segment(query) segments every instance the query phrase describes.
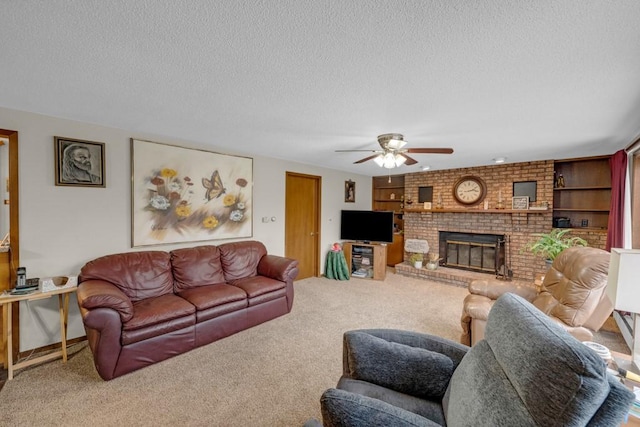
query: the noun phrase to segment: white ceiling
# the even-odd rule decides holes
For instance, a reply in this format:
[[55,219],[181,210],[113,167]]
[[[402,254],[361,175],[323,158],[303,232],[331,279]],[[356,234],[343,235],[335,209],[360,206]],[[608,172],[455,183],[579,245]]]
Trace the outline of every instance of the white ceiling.
[[377,149],[376,135],[391,132],[403,133],[410,147],[452,147],[454,155],[415,155],[419,165],[397,169],[393,173],[415,172],[425,165],[441,169],[491,164],[493,158],[503,156],[510,162],[609,154],[628,145],[640,135],[640,0],[506,0],[494,1],[456,0],[265,0],[243,1],[179,0],[0,0],[2,21],[0,28],[0,106],[141,132],[163,135],[163,143],[178,138],[204,143],[236,153],[282,158],[367,175],[386,174],[374,162],[352,165],[368,153],[334,153],[338,149]]

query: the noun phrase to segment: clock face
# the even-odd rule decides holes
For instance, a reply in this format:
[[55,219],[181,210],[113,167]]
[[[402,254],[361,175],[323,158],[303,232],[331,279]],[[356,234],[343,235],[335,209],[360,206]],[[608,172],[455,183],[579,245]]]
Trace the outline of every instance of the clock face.
[[486,194],[486,188],[483,181],[480,178],[472,176],[467,176],[462,178],[454,185],[453,194],[457,202],[467,205],[471,205],[476,204],[483,200]]

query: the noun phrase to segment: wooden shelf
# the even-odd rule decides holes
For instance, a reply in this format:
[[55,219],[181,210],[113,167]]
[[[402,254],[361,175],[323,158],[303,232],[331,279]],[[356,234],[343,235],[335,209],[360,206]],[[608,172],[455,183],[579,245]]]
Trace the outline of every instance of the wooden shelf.
[[405,208],[404,211],[406,213],[467,213],[490,214],[542,214],[546,213],[551,212],[551,209],[541,210],[523,210],[501,209],[451,209],[447,208],[443,209],[435,209],[427,210],[420,208]]
[[554,207],[553,210],[554,211],[576,212],[603,212],[607,213],[611,211],[608,209],[602,209],[582,208],[570,208]]
[[400,189],[404,190],[404,185],[400,186],[401,185],[395,186],[391,186],[379,185],[381,186],[376,186],[376,189]]
[[[611,189],[611,181],[609,161],[610,156],[596,156],[580,158],[559,160],[554,161],[554,170],[556,177],[562,175],[566,186],[554,188],[553,203],[553,211],[559,216],[569,219],[571,224],[581,224],[586,220],[591,229],[606,229],[608,225],[608,219],[610,211]],[[579,227],[584,230],[587,227]]]
[[558,187],[554,188],[554,191],[574,191],[595,190],[611,190],[611,186],[586,186],[582,187]]
[[[599,232],[606,233],[607,229],[606,228],[596,227],[587,227],[575,226],[571,226],[573,227],[568,227],[573,230],[580,231]],[[563,229],[565,228],[560,228]]]

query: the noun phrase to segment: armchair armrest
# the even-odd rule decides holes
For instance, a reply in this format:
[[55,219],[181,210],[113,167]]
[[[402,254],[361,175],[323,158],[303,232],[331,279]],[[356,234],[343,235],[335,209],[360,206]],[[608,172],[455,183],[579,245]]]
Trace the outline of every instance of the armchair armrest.
[[400,427],[413,427],[420,426],[431,427],[440,425],[428,419],[411,412],[377,399],[361,395],[338,389],[329,389],[321,396],[321,408],[324,426],[329,427],[339,426],[344,427],[360,427],[364,426],[375,427],[385,427],[389,426]]
[[538,292],[534,284],[526,284],[515,282],[504,281],[489,279],[476,279],[469,284],[468,289],[471,294],[484,296],[494,300],[498,299],[502,295],[506,293],[512,293],[520,296],[530,302],[537,296]]
[[257,272],[258,274],[264,276],[277,280],[287,282],[292,281],[298,276],[298,260],[272,255],[264,255],[258,263]]
[[133,316],[133,305],[130,299],[119,289],[111,283],[101,280],[93,279],[82,282],[78,287],[77,294],[78,305],[82,308],[88,311],[99,308],[108,308],[117,311],[122,322],[130,320]]
[[434,336],[405,331],[377,329],[351,331],[344,333],[343,352],[343,375],[350,378],[362,380],[417,397],[439,398],[443,396],[453,372],[469,348],[455,342]]

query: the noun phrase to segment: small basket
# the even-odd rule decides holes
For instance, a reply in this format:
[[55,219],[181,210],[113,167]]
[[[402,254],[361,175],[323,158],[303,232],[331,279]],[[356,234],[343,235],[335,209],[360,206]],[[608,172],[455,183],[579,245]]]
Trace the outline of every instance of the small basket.
[[60,289],[64,289],[73,287],[77,286],[77,276],[69,276],[71,277],[63,276],[55,276],[57,277],[46,278],[42,280],[42,292],[48,292]]

